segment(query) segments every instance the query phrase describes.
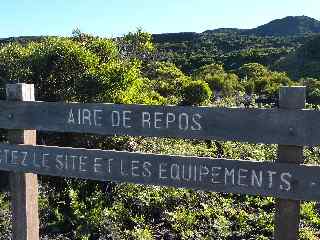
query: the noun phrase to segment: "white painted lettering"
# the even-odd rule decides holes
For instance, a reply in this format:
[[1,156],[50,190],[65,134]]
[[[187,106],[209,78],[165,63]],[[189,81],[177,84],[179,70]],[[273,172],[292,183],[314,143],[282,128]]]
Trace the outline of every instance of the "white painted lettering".
[[176,180],[180,180],[180,168],[178,164],[172,164],[170,168],[170,175],[171,179]]
[[139,170],[139,166],[138,166],[140,163],[140,161],[131,161],[131,175],[134,177],[140,177],[139,173],[136,172],[136,170]]
[[71,155],[70,157],[72,162],[72,170],[76,170],[76,168],[75,164],[76,160],[78,157],[78,156]]
[[229,172],[228,168],[225,168],[224,181],[226,185],[228,183],[228,179],[226,178],[231,177],[231,182],[233,186],[235,183],[235,178],[234,169],[231,169]]
[[124,160],[120,160],[120,171],[122,176],[126,176],[129,174],[125,172],[124,168],[123,164],[124,166],[123,161]]
[[8,157],[10,150],[8,149],[4,149],[5,157],[5,163],[8,164]]
[[120,113],[117,111],[112,111],[111,116],[112,127],[120,127]]
[[238,185],[240,186],[247,187],[248,185],[242,182],[241,182],[243,178],[244,181],[247,177],[247,175],[244,175],[248,173],[248,170],[246,169],[239,168],[238,173]]
[[77,115],[78,119],[78,124],[81,125],[81,109],[78,109],[78,117]]
[[262,176],[263,178],[263,172],[261,171],[259,171],[259,177],[254,169],[253,171],[252,169],[251,180],[251,185],[252,187],[259,186],[257,187],[262,187],[263,180]]
[[102,126],[102,116],[103,110],[95,109],[93,111],[94,125],[100,127]]
[[212,175],[211,173],[212,177],[212,183],[215,184],[220,184],[221,182],[215,179],[218,177],[219,177],[221,172],[220,172],[222,168],[220,167],[212,167]]
[[62,163],[63,157],[63,155],[62,154],[58,154],[57,156],[56,154],[56,168],[60,170],[63,170],[64,166],[63,161]]
[[110,158],[112,159],[108,159],[107,162],[108,168],[107,166],[108,170],[109,175],[111,172],[111,162],[115,159]]
[[286,191],[290,191],[291,189],[291,184],[290,180],[292,177],[292,175],[288,172],[284,172],[286,173],[281,173],[280,178],[280,179],[282,183],[281,185],[280,183],[280,189]]
[[41,168],[41,165],[37,163],[36,152],[33,152],[32,156],[33,154],[33,160],[32,163],[33,161],[33,166],[37,168]]
[[175,121],[175,114],[169,112],[168,114],[167,112],[166,119],[166,128],[169,128],[171,123],[174,123]]
[[149,168],[153,165],[149,162],[144,162],[143,164],[143,168],[144,172],[143,170],[142,175],[144,177],[151,177],[152,173],[151,175],[151,172]]
[[194,178],[193,179],[195,183],[197,180],[197,165],[194,165]]
[[189,126],[189,117],[187,113],[183,113],[179,114],[179,129],[182,130],[188,130]]
[[162,126],[158,124],[162,122],[163,113],[161,112],[155,112],[154,115],[155,119],[154,120],[154,127],[158,129],[162,128],[160,127]]
[[80,156],[79,159],[79,171],[82,172],[86,172],[87,170],[85,169],[86,163],[86,161],[88,157],[86,156]]
[[51,154],[47,153],[42,153],[41,164],[42,162],[42,167],[48,169],[51,167],[47,164],[49,164],[49,160],[46,158]]
[[94,173],[102,173],[102,165],[101,161],[104,159],[96,157],[94,159],[93,169],[94,167]]
[[133,112],[131,111],[123,111],[123,127],[126,128],[131,128],[131,124],[130,126],[129,122],[131,119],[131,117],[129,115]]
[[271,171],[269,170],[268,172],[267,170],[269,183],[268,186],[270,188],[272,188],[273,184],[273,176],[277,174],[277,172]]
[[70,109],[69,114],[68,120],[67,123],[70,124],[75,124],[75,120],[73,114],[73,109]]
[[82,124],[85,125],[86,125],[86,124],[90,126],[92,125],[91,120],[91,114],[90,110],[86,109],[83,109],[82,112]]
[[21,152],[22,158],[21,165],[24,166],[28,166],[26,162],[27,162],[27,160],[28,152],[21,151],[23,152]]
[[64,156],[65,166],[65,170],[68,170],[68,165],[69,167],[68,160],[68,156],[66,153]]
[[207,176],[209,174],[209,170],[206,166],[200,165],[199,181],[201,182],[202,181],[202,177],[205,176]]
[[151,128],[151,117],[149,112],[142,112],[142,127],[145,128]]
[[13,150],[11,152],[11,164],[13,165],[17,165],[18,155],[18,151],[14,150]]
[[192,117],[192,121],[193,125],[191,126],[191,130],[196,131],[200,131],[202,128],[200,122],[199,124],[199,120],[203,117],[199,114],[194,114]]
[[[192,177],[192,165],[188,165],[188,166],[187,168],[183,163],[182,167],[182,171],[181,175],[182,179],[186,181],[190,181]],[[186,177],[186,171],[188,174]],[[186,168],[189,170],[187,172]]]
[[167,176],[162,175],[165,174],[167,171],[168,170],[164,168],[168,165],[165,163],[160,163],[159,166],[159,178],[162,179],[167,179]]

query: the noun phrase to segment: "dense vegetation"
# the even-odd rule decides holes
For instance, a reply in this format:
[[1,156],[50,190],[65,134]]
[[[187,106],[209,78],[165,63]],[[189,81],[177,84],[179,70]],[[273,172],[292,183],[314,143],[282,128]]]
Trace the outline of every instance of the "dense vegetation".
[[[221,30],[198,33],[165,34],[153,36],[140,30],[117,39],[105,39],[91,36],[75,30],[70,38],[53,37],[28,39],[21,41],[4,41],[0,48],[0,97],[5,98],[4,87],[6,83],[16,81],[36,84],[36,100],[51,101],[61,101],[96,102],[192,105],[257,107],[257,101],[261,107],[273,107],[279,87],[285,85],[306,84],[308,93],[308,102],[318,104],[320,95],[320,74],[312,67],[305,69],[305,64],[319,67],[320,37],[309,35],[267,37],[244,34],[237,30]],[[124,239],[271,239],[273,230],[274,198],[207,192],[163,187],[147,186],[46,177],[40,177],[40,198],[41,234],[43,239],[79,239],[83,240]],[[108,137],[92,135],[64,134],[42,132],[37,134],[39,143],[49,145],[110,149],[156,153],[205,156],[238,159],[275,160],[277,146],[229,142],[130,137]],[[318,203],[305,201],[302,206],[300,239],[318,239],[320,235],[320,216]],[[3,192],[0,196],[0,239],[8,239],[10,234],[10,194]],[[320,147],[304,149],[306,163],[319,164]],[[296,59],[304,62],[297,68]],[[318,106],[309,104],[313,109]]]
[[282,19],[278,19],[266,24],[253,29],[239,29],[225,28],[206,31],[202,33],[191,33],[193,32],[181,33],[157,34],[153,36],[157,47],[159,50],[161,58],[173,61],[176,65],[187,73],[191,73],[204,64],[217,63],[224,64],[225,68],[229,70],[238,68],[245,63],[256,62],[268,66],[281,57],[293,51],[306,41],[310,36],[320,33],[320,22],[314,19],[304,16],[298,17],[287,17]]
[[286,71],[292,79],[296,79],[309,77],[318,78],[320,75],[320,48],[319,50],[320,42],[320,36],[315,36],[294,52],[282,58],[275,62],[273,68],[278,69],[282,71]]
[[174,63],[187,74],[191,74],[195,70],[204,65],[214,63],[219,63],[224,65],[227,70],[237,69],[246,63],[257,62],[269,66],[281,57],[293,51],[297,48],[309,37],[307,35],[299,36],[301,35],[286,37],[262,37],[254,35],[243,35],[231,32],[232,33],[206,31],[200,34],[183,33],[175,34],[163,34],[154,36],[155,44],[159,52],[157,57],[161,60],[170,61]]

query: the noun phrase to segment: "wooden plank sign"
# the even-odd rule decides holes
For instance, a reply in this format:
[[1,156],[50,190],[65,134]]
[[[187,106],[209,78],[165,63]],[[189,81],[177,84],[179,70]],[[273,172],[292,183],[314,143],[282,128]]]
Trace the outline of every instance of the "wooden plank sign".
[[201,107],[157,106],[133,105],[101,104],[59,103],[37,102],[27,102],[19,103],[0,101],[0,128],[15,129],[33,129],[45,131],[89,133],[107,135],[128,135],[135,136],[176,137],[198,139],[232,140],[259,143],[293,145],[315,145],[320,144],[320,112],[307,110],[271,109],[216,108]]
[[[320,166],[303,165],[303,145],[320,145],[320,111],[302,110],[305,103],[305,87],[280,87],[279,109],[261,109],[161,106],[66,103],[0,101],[0,128],[10,129],[9,136],[10,143],[17,144],[21,143],[36,144],[35,130],[45,131],[87,133],[107,135],[121,135],[188,138],[244,141],[254,143],[279,144],[277,162],[264,162],[165,155],[56,147],[0,144],[0,170],[11,171],[11,180],[13,205],[13,239],[26,240],[39,240],[37,204],[37,185],[36,174],[87,179],[103,181],[128,182],[133,183],[188,188],[229,193],[236,193],[276,197],[275,232],[274,236],[276,240],[298,239],[300,200],[320,200]],[[22,100],[34,100],[32,91],[23,91],[24,88],[31,90],[34,86],[18,85],[7,85],[7,95],[8,99]]]
[[219,159],[193,157],[121,152],[114,151],[94,150],[39,146],[17,145],[0,145],[0,170],[19,172],[30,172],[38,174],[66,177],[73,177],[103,181],[128,182],[141,184],[169,186],[232,193],[238,193],[306,200],[320,200],[320,167],[316,166],[294,165],[290,164]]

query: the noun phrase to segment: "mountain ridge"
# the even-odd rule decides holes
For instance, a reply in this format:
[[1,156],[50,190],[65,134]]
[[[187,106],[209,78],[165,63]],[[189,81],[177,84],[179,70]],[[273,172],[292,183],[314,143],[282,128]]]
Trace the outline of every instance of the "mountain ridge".
[[316,19],[304,15],[302,16],[288,16],[280,19],[276,19],[252,29],[230,28],[219,28],[210,30],[206,30],[200,33],[194,32],[185,32],[167,33],[153,34],[156,41],[162,37],[160,36],[172,36],[172,37],[180,35],[183,36],[200,36],[204,34],[213,33],[230,33],[244,35],[254,35],[267,37],[268,36],[280,37],[308,34],[316,33],[320,33],[320,21]]
[[244,34],[252,34],[260,36],[283,36],[298,35],[312,33],[320,33],[320,21],[310,17],[306,16],[289,16],[279,19],[275,19],[268,23],[246,31],[244,31]]

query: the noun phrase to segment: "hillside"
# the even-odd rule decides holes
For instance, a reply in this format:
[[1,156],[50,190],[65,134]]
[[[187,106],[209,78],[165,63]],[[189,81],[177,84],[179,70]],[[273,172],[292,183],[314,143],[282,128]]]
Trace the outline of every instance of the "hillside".
[[307,77],[320,78],[320,34],[310,40],[299,48],[294,52],[284,57],[279,60],[274,64],[273,69],[287,72],[291,78],[296,79],[303,78]]
[[168,60],[173,62],[186,73],[191,73],[198,68],[204,65],[218,62],[224,65],[226,69],[231,70],[239,68],[242,64],[253,62],[257,62],[270,67],[274,62],[292,52],[304,43],[315,34],[320,33],[320,22],[312,18],[304,16],[298,16],[296,17],[287,17],[275,20],[268,23],[252,29],[220,28],[212,30],[208,30],[201,33],[190,32],[174,33],[154,34],[153,38],[160,53],[161,60]]
[[161,42],[165,40],[175,40],[186,41],[199,36],[210,33],[225,34],[237,34],[246,35],[269,36],[285,37],[288,36],[299,35],[316,33],[320,33],[320,21],[310,17],[306,16],[288,16],[283,18],[273,20],[268,23],[262,25],[255,28],[249,29],[227,28],[219,28],[211,30],[207,30],[201,33],[190,32],[172,33],[155,34],[153,35],[156,42]]
[[25,44],[31,41],[35,42],[40,40],[45,37],[39,36],[23,36],[19,37],[14,37],[4,38],[0,38],[0,45],[1,45],[14,42],[22,44]]
[[242,32],[242,34],[252,35],[265,36],[285,36],[300,35],[314,33],[320,33],[320,21],[306,16],[289,16],[281,19],[277,19],[253,29],[247,30]]

